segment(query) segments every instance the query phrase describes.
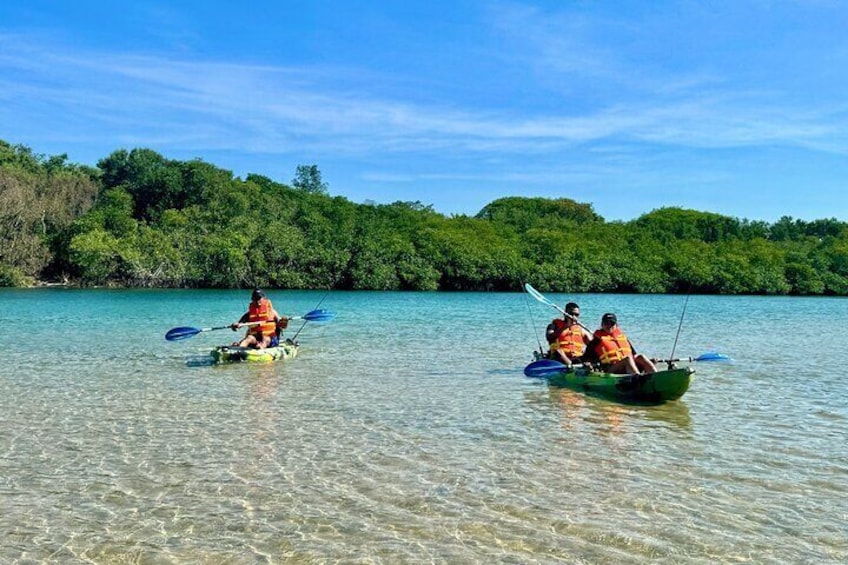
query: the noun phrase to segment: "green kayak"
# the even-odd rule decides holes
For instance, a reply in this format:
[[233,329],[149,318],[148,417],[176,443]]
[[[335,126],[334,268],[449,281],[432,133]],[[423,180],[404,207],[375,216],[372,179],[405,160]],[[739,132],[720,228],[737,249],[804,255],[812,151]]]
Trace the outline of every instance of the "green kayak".
[[216,364],[221,364],[239,362],[269,362],[294,358],[298,355],[299,345],[289,340],[287,340],[277,346],[263,349],[248,348],[233,346],[219,346],[212,350],[211,354]]
[[590,372],[582,367],[572,371],[565,371],[561,363],[542,359],[532,363],[524,370],[527,376],[546,379],[550,385],[567,388],[625,402],[646,403],[658,404],[680,398],[689,388],[694,370],[689,367],[674,368],[650,374],[612,374],[594,371]]

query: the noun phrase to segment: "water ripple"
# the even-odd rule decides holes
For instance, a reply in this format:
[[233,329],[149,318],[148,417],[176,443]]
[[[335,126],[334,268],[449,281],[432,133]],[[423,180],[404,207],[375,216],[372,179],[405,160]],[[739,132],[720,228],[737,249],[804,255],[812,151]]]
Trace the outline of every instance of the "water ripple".
[[[742,325],[726,328],[735,340],[716,337],[716,350],[758,351],[756,363],[700,364],[691,389],[681,401],[660,406],[623,406],[523,378],[520,371],[535,346],[533,338],[480,352],[481,335],[501,335],[504,321],[520,327],[528,311],[517,295],[435,295],[415,293],[333,293],[334,309],[345,314],[324,338],[311,341],[293,362],[259,366],[186,366],[186,356],[205,355],[217,336],[198,336],[192,344],[164,343],[162,327],[186,323],[173,317],[175,299],[188,311],[213,314],[230,306],[237,293],[122,293],[120,306],[95,294],[74,294],[74,301],[90,301],[88,308],[52,295],[46,307],[75,329],[55,349],[1,353],[0,366],[11,367],[0,378],[0,562],[17,563],[648,563],[840,563],[848,561],[848,416],[845,381],[817,361],[800,362],[752,345]],[[579,299],[585,311],[602,311],[611,300],[633,325],[641,348],[662,349],[676,329],[680,305],[670,297],[617,297],[588,295]],[[691,334],[681,334],[681,348],[697,349],[697,335],[714,335],[710,315],[747,305],[762,316],[787,316],[784,302],[739,301],[705,297],[691,300]],[[119,351],[99,346],[124,326],[82,322],[91,311],[115,317],[123,306],[131,313],[133,334],[150,335]],[[307,311],[320,299],[316,293],[285,294],[295,311]],[[16,319],[29,318],[26,303],[3,303]],[[827,316],[848,314],[842,302],[830,302]],[[807,317],[817,320],[816,302],[800,301]],[[809,338],[794,334],[792,347]]]

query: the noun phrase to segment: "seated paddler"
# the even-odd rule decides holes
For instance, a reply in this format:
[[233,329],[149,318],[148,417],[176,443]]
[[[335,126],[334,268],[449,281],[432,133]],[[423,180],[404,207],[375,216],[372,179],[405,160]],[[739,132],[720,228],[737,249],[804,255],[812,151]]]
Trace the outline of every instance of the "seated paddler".
[[572,301],[565,305],[563,318],[554,318],[546,329],[546,338],[549,344],[548,358],[561,362],[570,368],[575,363],[581,363],[587,346],[592,338],[591,334],[579,324],[580,306]]
[[602,371],[609,373],[623,374],[652,373],[657,372],[654,364],[642,354],[638,354],[627,336],[622,332],[617,323],[617,316],[613,313],[605,313],[602,318],[600,329],[596,330],[584,356],[584,360],[599,363]]
[[261,289],[254,289],[251,296],[251,301],[246,311],[237,322],[233,323],[230,327],[235,331],[242,327],[247,327],[247,333],[243,339],[232,344],[237,346],[261,349],[277,346],[281,335],[280,330],[287,326],[288,319],[279,315],[268,298]]

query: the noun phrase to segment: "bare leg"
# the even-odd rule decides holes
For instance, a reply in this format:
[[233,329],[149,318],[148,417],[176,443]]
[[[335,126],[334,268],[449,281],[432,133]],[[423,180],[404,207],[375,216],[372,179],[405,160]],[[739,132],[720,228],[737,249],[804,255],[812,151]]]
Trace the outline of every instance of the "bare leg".
[[648,374],[655,373],[656,369],[655,365],[647,358],[643,354],[638,354],[635,358],[635,362],[641,371]]
[[254,335],[249,334],[243,338],[238,344],[238,346],[243,347],[258,347],[258,343]]
[[631,374],[640,373],[632,356],[629,356],[620,360],[612,365],[608,370],[608,372],[618,374]]

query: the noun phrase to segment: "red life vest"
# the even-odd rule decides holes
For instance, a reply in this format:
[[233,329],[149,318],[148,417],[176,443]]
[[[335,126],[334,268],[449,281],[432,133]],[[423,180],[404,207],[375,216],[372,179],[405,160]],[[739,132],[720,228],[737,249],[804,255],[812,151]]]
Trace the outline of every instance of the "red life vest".
[[249,333],[253,335],[270,336],[274,335],[276,331],[276,325],[273,320],[273,307],[271,302],[266,298],[261,298],[257,306],[253,301],[249,304],[248,311],[248,323],[255,322],[264,322],[254,326],[250,326]]
[[627,336],[616,326],[612,332],[607,332],[601,329],[595,331],[594,336],[600,340],[594,348],[602,365],[610,365],[633,354]]
[[551,322],[554,326],[553,340],[550,345],[551,352],[561,351],[571,358],[580,357],[584,353],[587,342],[579,325],[575,324],[567,326],[565,321],[561,319],[555,319]]

